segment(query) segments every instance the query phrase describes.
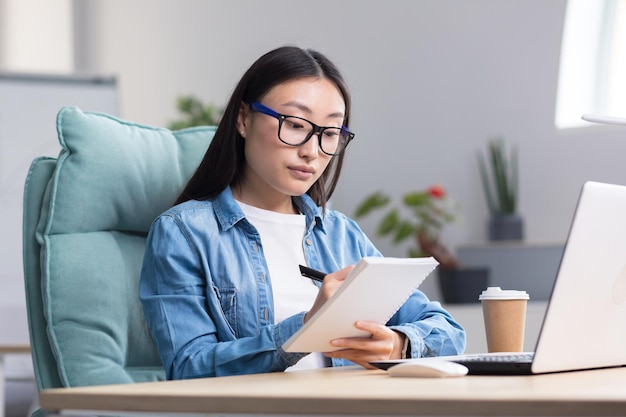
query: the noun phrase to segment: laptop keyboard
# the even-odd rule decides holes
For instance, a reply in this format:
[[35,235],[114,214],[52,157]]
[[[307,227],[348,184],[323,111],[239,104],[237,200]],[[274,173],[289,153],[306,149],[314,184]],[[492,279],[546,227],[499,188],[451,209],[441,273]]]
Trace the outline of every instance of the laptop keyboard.
[[481,363],[492,362],[532,362],[534,356],[533,352],[518,353],[520,354],[514,353],[495,354],[479,355],[481,354],[474,355],[470,355],[462,356],[460,361],[464,363],[472,362],[476,363],[477,362]]
[[451,358],[450,360],[464,365],[468,367],[470,375],[527,375],[532,373],[531,369],[534,355],[532,352],[522,352],[520,353],[505,353],[469,354]]
[[[516,353],[507,352],[505,353],[484,353],[442,357],[443,359],[465,365],[469,370],[469,375],[528,375],[532,373],[531,369],[534,353],[532,352],[524,352]],[[405,360],[384,360],[371,362],[369,363],[381,369],[386,370],[395,365]]]

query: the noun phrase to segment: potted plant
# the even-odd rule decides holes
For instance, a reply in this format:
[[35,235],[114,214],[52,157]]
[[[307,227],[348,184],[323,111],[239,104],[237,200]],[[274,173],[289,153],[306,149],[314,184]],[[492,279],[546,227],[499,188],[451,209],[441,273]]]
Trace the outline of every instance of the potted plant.
[[379,223],[376,232],[378,236],[391,238],[392,244],[398,244],[412,237],[414,245],[408,248],[408,257],[433,256],[439,263],[438,271],[440,288],[445,302],[454,303],[477,302],[479,293],[488,286],[488,268],[471,268],[461,267],[458,260],[455,256],[440,239],[441,230],[447,224],[455,221],[457,217],[457,207],[447,196],[443,186],[431,186],[424,190],[412,191],[403,196],[400,205],[389,207],[391,199],[388,195],[380,191],[373,193],[365,198],[358,206],[354,215],[355,219],[363,217],[376,210],[388,208]]
[[176,105],[177,109],[181,114],[181,119],[169,123],[168,128],[171,130],[177,130],[192,127],[205,125],[208,126],[216,126],[219,122],[224,110],[211,103],[205,104],[199,99],[193,96],[182,96],[177,99]]
[[483,188],[490,214],[488,225],[488,237],[490,241],[511,240],[523,240],[523,218],[517,213],[518,193],[518,157],[517,148],[513,147],[507,156],[504,140],[500,137],[488,141],[487,152],[487,157],[480,152],[478,154],[478,162]]

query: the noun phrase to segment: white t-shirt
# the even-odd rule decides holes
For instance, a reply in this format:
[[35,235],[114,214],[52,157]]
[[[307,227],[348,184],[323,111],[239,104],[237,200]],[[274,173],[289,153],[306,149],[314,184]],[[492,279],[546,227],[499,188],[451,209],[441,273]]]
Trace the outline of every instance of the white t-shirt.
[[[308,311],[312,306],[318,293],[318,289],[312,280],[301,276],[298,266],[300,263],[306,266],[302,244],[306,228],[305,216],[298,214],[285,214],[261,209],[238,202],[247,218],[260,234],[263,250],[269,271],[273,293],[275,322],[279,322],[302,311]],[[298,363],[286,370],[319,368],[324,366],[324,356],[320,353],[312,353],[301,359]]]

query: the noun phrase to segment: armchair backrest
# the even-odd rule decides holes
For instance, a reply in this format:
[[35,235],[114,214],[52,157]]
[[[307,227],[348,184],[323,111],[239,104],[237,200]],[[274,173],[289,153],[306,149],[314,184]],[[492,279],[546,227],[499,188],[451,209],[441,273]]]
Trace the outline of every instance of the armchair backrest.
[[33,364],[39,390],[45,388],[138,382],[164,379],[165,374],[146,325],[138,295],[138,284],[147,231],[155,217],[170,206],[199,163],[214,134],[215,127],[200,127],[175,131],[130,123],[105,114],[85,112],[73,107],[62,108],[57,117],[57,132],[62,149],[58,158],[39,158],[34,160],[26,180],[24,192],[23,247],[25,284]]

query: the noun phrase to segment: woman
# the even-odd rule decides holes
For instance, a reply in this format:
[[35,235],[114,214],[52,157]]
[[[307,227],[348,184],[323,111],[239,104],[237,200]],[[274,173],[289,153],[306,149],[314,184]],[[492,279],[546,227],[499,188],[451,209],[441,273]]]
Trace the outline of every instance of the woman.
[[[348,90],[337,68],[321,53],[294,47],[281,47],[260,57],[243,76],[230,98],[213,140],[201,163],[173,207],[155,220],[149,233],[140,284],[140,294],[146,319],[169,379],[175,379],[268,372],[325,366],[329,362],[336,366],[355,363],[369,368],[371,360],[456,354],[464,351],[465,332],[438,303],[430,302],[422,292],[416,291],[386,325],[360,321],[356,326],[370,333],[370,338],[337,339],[332,343],[342,349],[324,354],[289,353],[282,350],[281,345],[304,324],[337,289],[355,263],[365,256],[382,256],[355,223],[340,213],[324,208],[339,179],[345,148],[355,136],[349,129],[350,99]],[[321,284],[299,275],[299,263],[329,273]]]

